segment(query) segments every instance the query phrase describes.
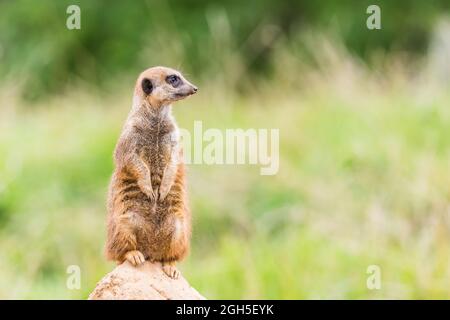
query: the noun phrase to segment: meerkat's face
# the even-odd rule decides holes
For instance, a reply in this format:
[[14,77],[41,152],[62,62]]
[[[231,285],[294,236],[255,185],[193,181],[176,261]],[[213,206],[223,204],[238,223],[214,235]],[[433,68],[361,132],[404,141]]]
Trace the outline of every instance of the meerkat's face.
[[154,67],[146,70],[139,76],[135,90],[135,95],[141,99],[146,101],[153,107],[157,107],[170,104],[175,101],[183,99],[197,92],[198,88],[184,78],[182,74],[176,70],[164,67]]

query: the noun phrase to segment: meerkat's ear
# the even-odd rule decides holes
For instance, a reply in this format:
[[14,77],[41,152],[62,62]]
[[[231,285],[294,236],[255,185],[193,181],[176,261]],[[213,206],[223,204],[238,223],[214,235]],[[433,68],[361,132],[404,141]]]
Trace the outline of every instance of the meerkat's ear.
[[143,92],[148,95],[151,94],[151,93],[153,89],[153,85],[150,79],[146,78],[145,77],[142,81],[141,85],[142,85]]

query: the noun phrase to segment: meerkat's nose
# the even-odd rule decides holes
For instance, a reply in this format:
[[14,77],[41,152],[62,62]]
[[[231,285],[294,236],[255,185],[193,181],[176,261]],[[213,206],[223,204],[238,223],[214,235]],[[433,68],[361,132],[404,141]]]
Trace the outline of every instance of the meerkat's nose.
[[198,89],[197,87],[193,87],[192,89],[193,93],[195,93],[199,90]]

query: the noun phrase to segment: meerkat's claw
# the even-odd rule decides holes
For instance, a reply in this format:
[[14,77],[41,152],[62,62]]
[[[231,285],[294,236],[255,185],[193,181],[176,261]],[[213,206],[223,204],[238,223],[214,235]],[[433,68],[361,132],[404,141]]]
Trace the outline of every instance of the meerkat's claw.
[[155,202],[157,197],[154,191],[152,190],[148,195],[148,196],[152,202]]
[[144,193],[149,197],[152,202],[154,202],[156,199],[156,195],[153,189],[149,187],[150,188],[145,188]]
[[169,263],[170,264],[163,264],[162,267],[163,270],[166,275],[173,279],[178,279],[180,275],[180,273],[176,268],[174,265]]
[[125,254],[125,258],[134,266],[140,265],[141,264],[145,262],[145,258],[143,254],[140,251],[136,250],[132,250],[134,251],[130,251]]

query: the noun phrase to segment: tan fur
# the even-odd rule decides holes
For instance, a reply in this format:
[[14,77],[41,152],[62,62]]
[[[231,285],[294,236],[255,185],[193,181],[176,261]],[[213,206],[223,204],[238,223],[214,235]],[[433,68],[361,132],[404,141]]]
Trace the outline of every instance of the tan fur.
[[[179,140],[177,126],[171,114],[171,103],[196,92],[197,88],[188,82],[177,70],[161,67],[146,69],[139,77],[136,83],[132,108],[115,149],[115,168],[109,188],[106,254],[107,258],[119,262],[127,260],[136,265],[142,263],[144,259],[163,262],[165,273],[175,278],[178,274],[173,265],[188,253],[191,230],[191,218],[187,203],[185,180],[185,169],[182,160],[182,152]],[[183,84],[175,88],[166,81],[166,77],[173,74],[179,76]],[[150,79],[153,85],[153,91],[147,95],[142,88],[142,79]]]

